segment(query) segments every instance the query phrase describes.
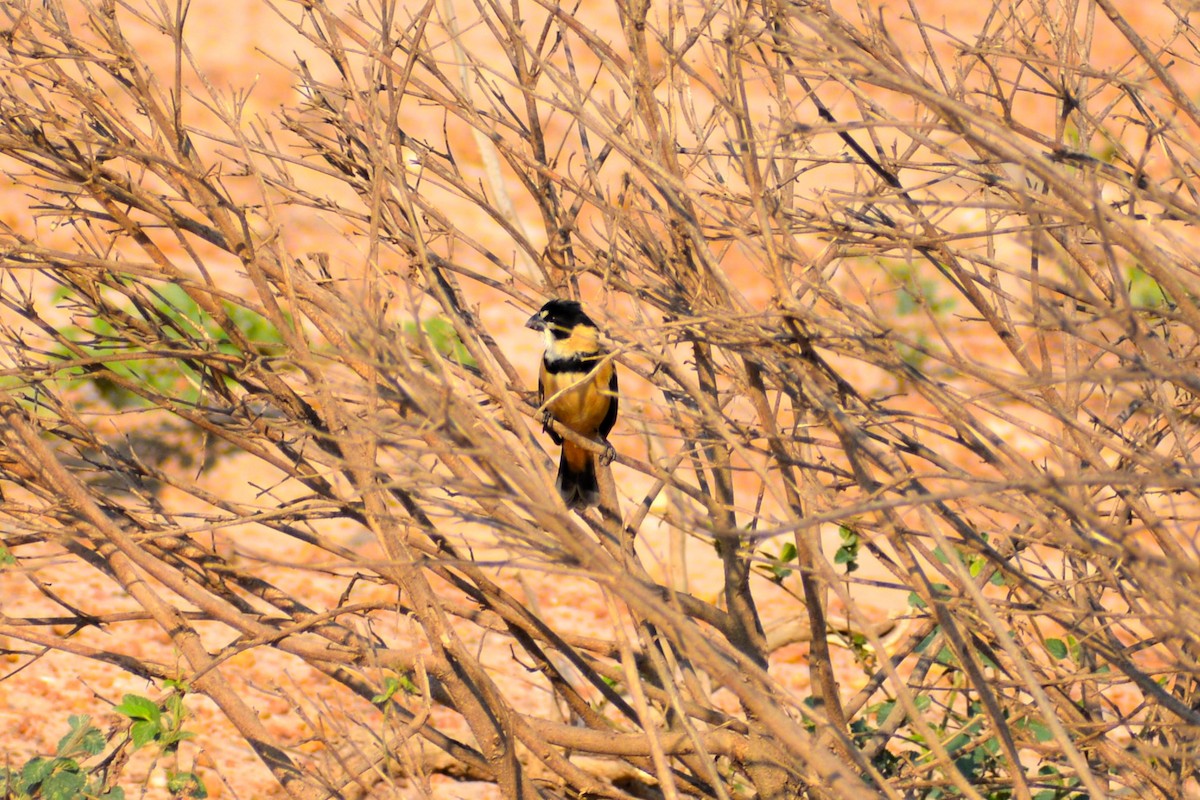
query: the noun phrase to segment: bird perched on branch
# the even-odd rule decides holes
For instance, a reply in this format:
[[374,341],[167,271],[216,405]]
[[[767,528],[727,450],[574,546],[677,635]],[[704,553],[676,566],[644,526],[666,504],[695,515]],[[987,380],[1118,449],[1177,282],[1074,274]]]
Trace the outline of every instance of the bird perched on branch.
[[526,322],[526,327],[544,333],[546,347],[539,372],[539,402],[544,406],[543,426],[555,443],[561,445],[562,451],[556,484],[558,491],[569,508],[582,509],[599,503],[600,495],[594,459],[590,452],[566,440],[549,426],[550,418],[584,437],[603,440],[606,449],[601,458],[603,464],[610,462],[616,453],[606,439],[618,415],[618,380],[614,364],[600,343],[598,328],[575,301],[554,299],[548,302]]

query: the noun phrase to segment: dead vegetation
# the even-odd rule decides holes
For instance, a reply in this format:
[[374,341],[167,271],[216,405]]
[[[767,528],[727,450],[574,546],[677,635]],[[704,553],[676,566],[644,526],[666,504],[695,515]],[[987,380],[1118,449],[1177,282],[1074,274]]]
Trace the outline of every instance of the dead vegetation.
[[[0,154],[14,187],[0,240],[4,315],[5,579],[51,584],[57,564],[85,562],[128,596],[121,610],[60,599],[55,617],[0,616],[0,632],[24,660],[54,648],[98,659],[211,698],[293,798],[428,792],[430,773],[494,783],[505,797],[1139,798],[1196,796],[1200,595],[1197,591],[1198,271],[1197,34],[1186,11],[1168,3],[1153,39],[1106,0],[1069,4],[998,3],[959,28],[919,0],[900,10],[779,2],[615,3],[604,12],[621,34],[605,36],[593,10],[554,3],[274,3],[288,30],[291,59],[296,103],[273,114],[251,114],[249,86],[214,85],[191,48],[185,4],[27,1],[1,9]],[[527,375],[492,331],[497,303],[516,316],[561,295],[581,296],[605,329],[627,389],[607,509],[578,517],[558,503]],[[269,731],[228,679],[231,656],[272,647],[324,674],[328,690],[374,704],[354,725],[311,727],[325,737],[317,754]],[[724,586],[708,599],[654,578],[637,544],[652,523],[716,547]],[[337,603],[315,600],[229,548],[257,531],[302,540],[325,560],[307,568],[345,581]],[[590,585],[614,620],[609,637],[581,636],[513,592],[513,586],[567,578]],[[83,644],[59,631],[137,623],[168,635],[177,657],[146,658]],[[211,489],[202,470],[231,458],[278,474],[253,500]],[[881,583],[912,600],[886,624],[861,603],[858,559],[878,563]],[[808,640],[812,694],[799,697],[767,668],[778,646]],[[832,663],[847,646],[870,676],[861,690],[842,685]],[[173,41],[175,63],[147,63],[130,30]],[[128,740],[114,733],[100,768],[114,785]],[[534,708],[512,701],[510,680],[533,682],[547,700]],[[383,556],[368,559],[337,532],[361,530]],[[764,595],[773,620],[801,620],[782,636],[764,634]]]

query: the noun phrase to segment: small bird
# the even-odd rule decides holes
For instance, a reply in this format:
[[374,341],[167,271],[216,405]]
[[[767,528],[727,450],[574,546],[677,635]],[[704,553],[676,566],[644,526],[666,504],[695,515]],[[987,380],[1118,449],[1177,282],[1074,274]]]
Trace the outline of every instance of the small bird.
[[546,346],[539,374],[539,402],[545,405],[543,427],[562,449],[556,486],[566,505],[573,509],[582,509],[598,504],[600,496],[594,460],[590,452],[564,439],[548,427],[551,418],[582,436],[602,439],[606,447],[601,463],[610,462],[616,453],[606,439],[618,415],[618,380],[615,367],[600,343],[598,328],[575,301],[555,299],[548,302],[526,322],[526,327],[544,333]]

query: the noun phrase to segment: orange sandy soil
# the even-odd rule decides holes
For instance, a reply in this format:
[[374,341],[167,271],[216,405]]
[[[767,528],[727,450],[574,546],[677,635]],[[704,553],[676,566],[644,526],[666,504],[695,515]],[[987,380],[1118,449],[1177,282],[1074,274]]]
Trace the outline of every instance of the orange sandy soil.
[[[0,641],[0,646],[18,651],[0,661],[0,764],[18,765],[34,754],[49,754],[66,729],[69,714],[90,714],[103,729],[117,719],[109,710],[127,692],[154,696],[155,687],[116,668],[57,652],[33,659],[30,648],[15,641]],[[266,114],[297,100],[290,74],[266,62],[260,48],[288,61],[290,33],[262,4],[247,2],[236,25],[229,22],[232,4],[221,0],[193,1],[188,26],[192,51],[217,88],[244,88],[254,81],[249,111]],[[332,695],[309,667],[266,647],[236,655],[225,666],[225,674],[242,690],[269,730],[304,752],[319,755],[322,748],[301,716],[334,727],[344,719],[377,720],[376,710],[363,701],[347,708],[344,694]],[[196,768],[213,797],[268,798],[284,793],[212,704],[194,696],[188,703],[193,716],[186,725],[196,737],[184,747],[178,765],[153,765],[143,758],[128,768],[123,785],[136,794],[129,781],[144,779],[148,797],[166,796],[164,767]],[[345,578],[304,573],[304,584],[287,564],[313,564],[326,558],[288,538],[238,531],[223,546],[240,559],[263,558],[267,576],[320,608],[334,604],[346,585]],[[588,583],[559,575],[524,586],[505,576],[511,590],[579,634],[609,635],[613,623],[603,601]],[[48,560],[38,574],[67,600],[86,608],[134,608],[134,604],[98,574],[75,563],[65,566]],[[130,623],[76,633],[72,640],[170,664],[173,657],[167,637],[150,627]],[[482,319],[518,364],[534,364],[540,343],[521,328],[522,314],[505,304],[484,305]],[[232,457],[201,478],[212,492],[252,497],[256,486],[271,486],[275,479],[245,457]],[[0,612],[13,616],[60,613],[20,575],[0,573]],[[717,566],[708,549],[692,542],[687,556],[689,589],[701,597],[715,598],[720,588]],[[776,654],[770,669],[798,695],[808,694],[807,646],[796,644]],[[943,2],[944,12],[927,1],[927,18],[944,18],[946,27],[969,41],[986,4]],[[900,593],[858,588],[859,606],[881,619],[903,613],[906,598]],[[639,553],[652,575],[665,576],[671,559],[665,537],[650,529],[639,544]],[[337,240],[341,233],[297,223],[281,233],[300,249],[321,249],[325,235]],[[433,779],[435,798],[496,797],[492,788]],[[370,557],[379,555],[364,531],[347,527],[325,532]],[[841,682],[849,691],[863,685],[863,673],[847,652],[835,651]],[[171,54],[164,38],[148,30],[140,44],[149,58],[159,52],[167,65]],[[641,497],[642,477],[618,470],[617,479],[627,501]],[[772,594],[782,590],[761,581],[756,588],[768,626],[774,624]],[[500,673],[519,676],[505,648],[486,654]],[[611,8],[597,18],[594,27],[621,38]],[[396,644],[419,639],[410,630],[382,631]],[[1170,14],[1153,6],[1148,24],[1170,25]],[[618,426],[614,440],[618,448],[633,444],[633,437]],[[542,707],[546,697],[528,690],[527,706]],[[862,575],[885,578],[883,571],[866,561]],[[520,680],[508,681],[508,697],[520,698]],[[890,15],[905,13],[906,3],[886,3]],[[456,143],[462,158],[474,151],[469,140]],[[463,22],[473,15],[471,2],[459,3]],[[358,600],[383,590],[361,588]],[[428,133],[437,142],[439,120]],[[167,506],[184,501],[167,495]]]

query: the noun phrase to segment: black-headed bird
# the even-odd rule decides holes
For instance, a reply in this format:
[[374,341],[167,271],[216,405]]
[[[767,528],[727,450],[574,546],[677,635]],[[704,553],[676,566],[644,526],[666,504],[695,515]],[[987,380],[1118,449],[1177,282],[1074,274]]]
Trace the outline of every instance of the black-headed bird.
[[556,486],[567,506],[574,509],[582,509],[599,503],[600,496],[594,459],[590,452],[566,440],[549,427],[548,422],[552,418],[578,434],[592,439],[601,438],[606,446],[604,464],[612,460],[613,452],[606,439],[618,415],[618,379],[614,365],[599,341],[599,330],[576,301],[554,299],[548,302],[526,322],[526,327],[544,333],[546,347],[539,372],[539,402],[544,405],[544,428],[562,449]]

